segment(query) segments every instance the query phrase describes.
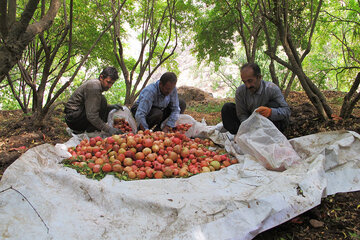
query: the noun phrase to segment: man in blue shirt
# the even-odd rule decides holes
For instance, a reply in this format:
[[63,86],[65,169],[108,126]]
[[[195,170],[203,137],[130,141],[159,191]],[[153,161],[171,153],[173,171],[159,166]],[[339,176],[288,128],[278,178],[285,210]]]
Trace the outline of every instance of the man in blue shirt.
[[[149,85],[141,91],[139,97],[131,109],[131,111],[135,118],[138,125],[138,129],[141,130],[152,129],[156,125],[154,130],[157,131],[161,130],[167,132],[173,128],[179,116],[179,114],[184,112],[186,107],[186,103],[178,98],[177,89],[176,90],[177,76],[172,72],[165,72],[158,81]],[[162,129],[160,127],[161,123],[167,118],[166,126]]]
[[244,84],[243,84],[237,88],[235,96],[235,103],[225,103],[221,111],[221,114],[224,128],[233,134],[236,134],[241,123],[247,119],[256,108],[256,111],[273,122],[276,127],[282,132],[284,132],[289,123],[290,113],[290,109],[283,96],[279,87],[273,83],[264,81],[262,79],[261,71],[259,67],[256,63],[247,63],[241,67],[241,77]]

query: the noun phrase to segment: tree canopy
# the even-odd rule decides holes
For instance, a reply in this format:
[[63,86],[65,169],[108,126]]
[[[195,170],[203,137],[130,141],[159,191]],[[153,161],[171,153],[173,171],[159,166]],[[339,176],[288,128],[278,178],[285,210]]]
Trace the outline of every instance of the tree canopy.
[[304,1],[276,0],[267,1],[261,0],[201,0],[197,1],[185,0],[92,0],[88,1],[58,0],[47,1],[29,0],[27,1],[0,1],[0,21],[5,24],[0,25],[0,91],[2,91],[2,106],[22,109],[25,113],[30,112],[40,120],[45,118],[58,100],[65,100],[71,91],[85,79],[97,77],[103,67],[111,65],[119,69],[121,78],[108,95],[111,101],[122,101],[127,104],[132,104],[140,92],[160,68],[179,73],[176,58],[181,47],[191,46],[193,54],[197,57],[199,64],[212,64],[220,82],[225,82],[234,91],[241,82],[239,73],[229,73],[226,68],[231,61],[237,68],[246,62],[258,62],[267,78],[285,90],[285,97],[290,89],[304,90],[322,118],[326,120],[332,117],[333,112],[322,93],[323,90],[338,90],[348,92],[341,111],[342,117],[349,117],[356,103],[360,97],[358,93],[360,60],[359,53],[360,0],[329,1],[317,0]]

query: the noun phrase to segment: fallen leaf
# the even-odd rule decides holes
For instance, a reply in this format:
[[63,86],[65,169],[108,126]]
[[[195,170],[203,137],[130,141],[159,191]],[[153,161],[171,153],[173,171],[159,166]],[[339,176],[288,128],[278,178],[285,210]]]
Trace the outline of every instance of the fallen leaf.
[[291,223],[299,224],[302,224],[303,222],[303,221],[300,217],[296,217],[290,220]]
[[9,152],[12,151],[20,151],[25,150],[28,148],[25,146],[21,146],[17,148],[11,148],[10,147]]

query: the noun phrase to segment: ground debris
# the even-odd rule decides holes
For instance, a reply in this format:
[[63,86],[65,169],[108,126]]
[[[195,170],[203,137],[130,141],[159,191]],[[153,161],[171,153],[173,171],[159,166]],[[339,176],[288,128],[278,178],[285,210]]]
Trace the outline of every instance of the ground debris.
[[312,227],[316,228],[320,228],[324,226],[324,222],[316,220],[317,219],[310,219],[309,223],[310,223]]

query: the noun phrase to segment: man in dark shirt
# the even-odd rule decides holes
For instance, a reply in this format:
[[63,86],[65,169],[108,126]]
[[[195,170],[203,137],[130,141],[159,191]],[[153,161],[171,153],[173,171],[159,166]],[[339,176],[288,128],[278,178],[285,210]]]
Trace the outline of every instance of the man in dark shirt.
[[[131,111],[135,118],[137,122],[139,129],[144,130],[153,128],[156,124],[155,131],[161,130],[167,133],[171,128],[175,127],[175,123],[179,116],[179,114],[185,112],[186,104],[183,100],[179,100],[176,87],[177,80],[177,76],[172,72],[165,72],[158,81],[149,85],[141,91],[139,97],[133,106],[132,105]],[[160,127],[161,123],[167,118],[166,126],[162,129]]]
[[262,81],[261,71],[259,67],[256,63],[247,63],[241,67],[241,77],[244,84],[243,84],[237,88],[235,96],[235,103],[225,103],[221,111],[222,120],[224,128],[233,134],[236,134],[241,123],[247,119],[252,114],[254,110],[270,120],[271,120],[278,129],[283,132],[286,128],[289,122],[290,113],[290,109],[283,96],[279,87],[271,82]]
[[77,133],[80,133],[85,131],[90,132],[101,130],[111,135],[118,134],[123,133],[118,129],[111,127],[106,123],[109,111],[113,109],[118,109],[122,108],[120,104],[108,105],[106,99],[102,94],[103,91],[108,91],[118,78],[118,71],[113,67],[106,67],[101,73],[98,79],[94,79],[86,81],[78,88],[73,92],[65,106],[65,120],[70,129]]

